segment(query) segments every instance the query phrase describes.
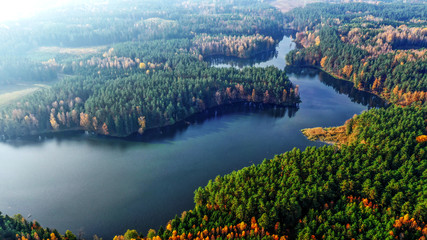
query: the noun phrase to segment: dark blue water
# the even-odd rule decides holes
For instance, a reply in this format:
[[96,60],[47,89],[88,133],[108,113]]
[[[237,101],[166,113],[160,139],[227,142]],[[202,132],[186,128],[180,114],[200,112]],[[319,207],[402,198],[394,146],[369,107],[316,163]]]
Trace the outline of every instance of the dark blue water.
[[[30,220],[36,219],[44,226],[58,229],[62,234],[68,229],[89,239],[95,234],[109,240],[116,234],[122,234],[128,229],[136,229],[144,234],[151,228],[157,229],[177,214],[194,207],[193,194],[196,188],[206,185],[209,179],[255,164],[261,163],[264,159],[289,150],[295,147],[303,149],[308,146],[320,146],[324,144],[307,141],[300,131],[303,128],[340,125],[355,114],[382,103],[379,99],[372,95],[355,90],[350,83],[337,80],[327,75],[311,69],[299,69],[289,72],[292,83],[300,85],[301,102],[299,110],[246,105],[242,104],[214,109],[189,119],[186,123],[164,129],[151,131],[145,137],[122,139],[105,138],[77,133],[45,136],[40,140],[0,143],[0,212],[11,215],[20,213],[24,216],[31,214]],[[285,68],[284,55],[294,47],[289,38],[285,38],[280,44],[272,59],[262,63],[234,61],[235,67],[255,64],[261,66],[274,65],[280,68]],[[229,60],[215,59],[224,62]]]

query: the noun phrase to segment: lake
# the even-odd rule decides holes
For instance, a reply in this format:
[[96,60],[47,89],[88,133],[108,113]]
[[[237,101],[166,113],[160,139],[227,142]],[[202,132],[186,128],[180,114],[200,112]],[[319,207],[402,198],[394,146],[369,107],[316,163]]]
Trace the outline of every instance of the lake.
[[[377,97],[353,88],[352,83],[338,80],[318,70],[305,68],[288,70],[291,81],[300,86],[301,103],[298,110],[251,104],[237,104],[209,110],[172,127],[148,131],[145,136],[135,136],[123,139],[100,137],[79,132],[50,135],[35,139],[0,143],[0,209],[4,214],[13,215],[19,213],[31,220],[36,220],[46,227],[57,228],[62,234],[68,229],[89,239],[95,234],[110,240],[115,234],[122,234],[128,229],[136,229],[146,235],[149,228],[157,229],[178,214],[194,207],[193,192],[200,186],[205,186],[210,179],[255,164],[296,147],[303,149],[308,146],[322,146],[322,143],[308,141],[299,131],[304,128],[342,125],[347,119],[371,107],[380,107],[385,104]],[[285,54],[295,47],[290,38],[285,37],[279,44],[276,52],[258,61],[254,61],[219,58],[210,60],[215,67],[242,67],[248,65],[264,66],[273,65],[283,69],[285,65]]]

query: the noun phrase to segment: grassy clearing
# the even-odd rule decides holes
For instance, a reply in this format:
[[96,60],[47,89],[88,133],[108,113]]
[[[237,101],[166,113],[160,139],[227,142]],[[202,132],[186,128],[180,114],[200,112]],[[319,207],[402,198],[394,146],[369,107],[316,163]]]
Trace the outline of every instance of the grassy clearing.
[[336,144],[340,145],[346,143],[348,140],[348,136],[345,134],[346,130],[345,126],[338,126],[340,127],[323,128],[319,127],[307,129],[303,129],[302,132],[309,140],[314,141],[318,141],[325,142],[331,144]]
[[317,2],[322,2],[319,0],[303,0],[299,1],[291,0],[268,0],[269,4],[279,9],[280,11],[284,12],[288,12],[295,8],[299,7],[303,7],[307,4]]
[[174,24],[178,22],[174,20],[169,20],[156,17],[152,18],[149,18],[142,21],[144,22],[148,22],[159,23],[163,23]]
[[78,55],[82,55],[95,54],[101,52],[101,51],[106,49],[106,46],[94,46],[96,47],[78,48],[71,48],[51,47],[41,47],[36,50],[36,53],[42,53],[61,54]]
[[76,57],[83,57],[88,55],[100,53],[106,50],[108,48],[105,46],[93,46],[95,47],[77,48],[73,48],[51,47],[40,47],[36,49],[29,52],[28,53],[27,57],[33,60],[34,61],[47,61],[50,59],[56,58],[58,55],[62,55],[62,58],[67,57],[68,57],[75,60]]
[[20,90],[8,92],[0,93],[0,107],[3,107],[23,97],[36,91],[40,89],[46,88],[50,88],[49,87],[48,85],[38,84],[34,84],[32,85],[28,85],[28,87]]
[[[347,120],[343,126],[324,128],[321,127],[311,128],[301,130],[304,135],[311,141],[319,141],[324,142],[330,144],[335,144],[340,147],[342,145],[351,143],[356,140],[357,132],[357,123],[353,121],[356,115],[351,119]],[[352,129],[349,132],[349,128]]]

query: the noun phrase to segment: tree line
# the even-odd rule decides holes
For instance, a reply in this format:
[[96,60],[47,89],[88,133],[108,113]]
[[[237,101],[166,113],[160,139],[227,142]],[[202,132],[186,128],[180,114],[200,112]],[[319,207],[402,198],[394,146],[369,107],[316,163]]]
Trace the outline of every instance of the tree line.
[[427,221],[424,176],[426,169],[425,163],[427,147],[425,142],[418,138],[427,132],[425,119],[427,115],[427,109],[415,107],[390,107],[386,109],[372,109],[354,118],[348,126],[347,134],[355,134],[355,140],[339,148],[335,146],[309,147],[304,150],[296,149],[279,155],[258,165],[254,165],[226,175],[217,177],[195,191],[195,208],[184,213],[157,230],[150,230],[145,236],[132,229],[115,239],[207,239],[245,239],[357,239],[424,239],[427,235]]
[[[311,65],[319,67],[337,77],[352,81],[358,89],[373,92],[390,101],[400,105],[425,104],[427,97],[427,53],[425,39],[427,32],[422,30],[426,26],[425,22],[426,18],[423,14],[426,4],[421,5],[415,10],[413,5],[384,4],[383,7],[391,10],[395,15],[384,14],[377,6],[366,4],[348,4],[333,6],[329,9],[326,4],[317,4],[317,9],[313,6],[303,10],[296,10],[288,15],[293,19],[290,24],[299,29],[304,28],[305,30],[298,33],[295,39],[305,48],[292,51],[287,57],[287,62],[296,65]],[[297,25],[300,20],[304,20],[304,25]],[[413,25],[410,29],[402,24]],[[411,12],[411,18],[407,17],[407,12]],[[401,25],[396,29],[393,23]],[[343,15],[342,11],[350,14]],[[335,16],[336,11],[341,13]]]
[[[91,56],[77,64],[70,63],[69,70],[75,77],[66,77],[50,88],[38,91],[3,109],[0,114],[0,132],[5,138],[53,131],[81,129],[106,135],[125,136],[138,131],[142,134],[145,129],[171,125],[194,114],[219,105],[246,101],[287,106],[295,106],[299,102],[298,87],[293,85],[288,79],[285,72],[274,67],[262,68],[246,68],[242,70],[231,68],[220,68],[208,67],[207,63],[200,61],[197,53],[193,53],[187,40],[162,40],[152,42],[119,44],[102,54],[98,59],[106,59],[105,65],[95,62]],[[126,67],[117,59],[125,59],[120,56],[126,56],[134,63]]]

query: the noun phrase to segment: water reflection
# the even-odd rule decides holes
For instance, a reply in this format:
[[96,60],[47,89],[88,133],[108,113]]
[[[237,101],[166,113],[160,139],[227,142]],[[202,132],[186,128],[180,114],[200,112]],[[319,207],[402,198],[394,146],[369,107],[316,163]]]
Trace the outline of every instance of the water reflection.
[[[250,103],[247,102],[243,103],[238,103],[225,105],[209,109],[201,113],[196,114],[174,125],[150,130],[146,131],[143,135],[134,134],[125,139],[129,141],[148,142],[163,142],[175,139],[179,135],[192,125],[199,125],[213,119],[220,120],[223,116],[231,114],[247,114],[254,113],[274,118],[282,118],[286,116],[290,118],[294,117],[299,108],[292,107],[284,107],[270,104],[256,103]],[[214,128],[212,131],[216,131]],[[200,134],[204,134],[201,131]]]
[[242,68],[246,66],[253,66],[253,65],[268,61],[278,56],[278,51],[276,50],[272,50],[274,51],[271,51],[260,53],[254,56],[253,58],[243,59],[235,57],[227,56],[214,56],[206,57],[204,60],[210,63],[211,66],[220,67],[229,67],[229,66],[237,68]]
[[276,46],[276,50],[259,54],[251,59],[241,59],[233,57],[217,56],[213,57],[209,57],[205,59],[211,66],[216,67],[232,67],[236,68],[241,69],[248,66],[265,67],[270,66],[274,66],[280,69],[284,69],[286,65],[285,56],[291,51],[296,48],[296,45],[290,37],[284,37]]
[[[27,136],[12,140],[8,140],[2,141],[16,148],[38,145],[48,141],[55,140],[58,145],[71,140],[81,140],[95,147],[105,146],[106,145],[118,149],[125,149],[130,146],[128,142],[149,143],[154,143],[169,144],[177,138],[183,139],[183,134],[190,126],[201,125],[208,121],[214,120],[217,121],[221,120],[224,116],[232,114],[256,114],[273,118],[294,117],[299,108],[293,107],[286,107],[270,104],[244,102],[224,105],[208,109],[203,112],[195,114],[188,118],[173,125],[164,127],[146,130],[143,135],[136,133],[124,138],[105,136],[101,136],[83,131],[67,131],[59,133],[50,133],[34,136]],[[201,137],[212,132],[216,132],[220,131],[221,125],[216,125],[216,128],[213,128],[209,131],[201,131],[197,132],[198,135],[192,137]]]
[[[285,70],[289,75],[293,74],[297,78],[303,78],[308,76],[311,78],[317,77],[321,83],[332,88],[338,93],[347,95],[352,102],[360,104],[369,108],[380,108],[387,107],[389,104],[379,97],[371,93],[364,91],[359,90],[355,88],[353,83],[348,81],[338,79],[320,70],[315,68],[305,67],[296,67],[286,66]],[[225,63],[221,63],[219,67],[234,67],[239,66],[239,68],[247,66],[253,66],[253,64],[248,64],[243,62],[235,63],[235,59],[231,62]],[[216,59],[215,62],[226,60],[223,58],[220,60]],[[304,99],[300,99],[302,100],[302,106],[304,103]],[[213,61],[212,64],[215,64]]]
[[381,108],[389,106],[384,100],[377,96],[368,92],[362,91],[355,88],[353,83],[348,81],[337,79],[330,75],[318,69],[314,68],[304,67],[306,68],[286,66],[285,71],[289,74],[294,74],[298,77],[303,77],[307,76],[314,77],[318,75],[319,81],[326,85],[333,88],[337,93],[347,95],[352,102],[360,104],[369,108]]

